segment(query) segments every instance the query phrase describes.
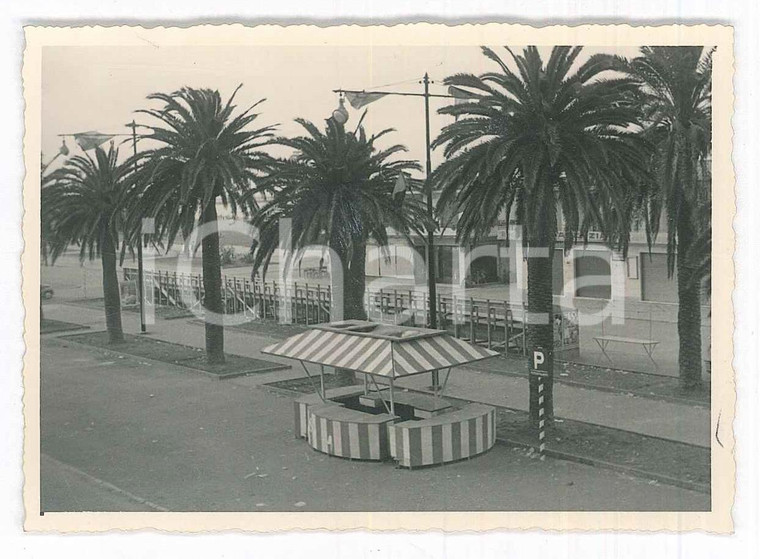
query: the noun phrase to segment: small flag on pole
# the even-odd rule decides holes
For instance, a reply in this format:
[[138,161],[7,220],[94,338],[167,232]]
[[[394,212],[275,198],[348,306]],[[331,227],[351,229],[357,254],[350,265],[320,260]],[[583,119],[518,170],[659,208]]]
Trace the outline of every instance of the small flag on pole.
[[377,92],[371,93],[365,93],[361,92],[357,93],[350,93],[346,92],[345,96],[348,100],[351,106],[355,109],[359,109],[369,104],[382,98],[388,94],[382,93]]
[[[450,86],[448,90],[449,94],[454,98],[454,104],[455,106],[469,102],[473,97],[473,95],[466,91],[462,89],[455,86]],[[455,120],[458,120],[459,115],[455,115]]]
[[102,134],[95,131],[83,132],[85,133],[74,134],[74,139],[83,151],[94,149],[106,142],[114,137],[114,135]]
[[392,198],[395,204],[399,206],[403,204],[406,192],[409,186],[409,179],[404,172],[400,172],[395,183],[394,188],[392,194]]
[[405,193],[408,187],[408,183],[407,178],[405,173],[401,172],[398,176],[397,180],[394,187],[393,194],[394,197],[399,194]]
[[455,105],[461,104],[467,102],[475,96],[464,89],[459,88],[455,86],[450,86],[448,91],[450,95],[454,98]]

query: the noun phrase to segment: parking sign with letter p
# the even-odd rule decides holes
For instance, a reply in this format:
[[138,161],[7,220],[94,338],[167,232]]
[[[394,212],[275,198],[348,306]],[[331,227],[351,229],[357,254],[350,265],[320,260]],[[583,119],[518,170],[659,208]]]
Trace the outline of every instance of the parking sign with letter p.
[[530,372],[535,375],[548,375],[549,371],[548,353],[541,347],[533,347],[532,354]]
[[542,370],[541,367],[545,362],[545,356],[542,350],[538,349],[533,349],[533,370]]

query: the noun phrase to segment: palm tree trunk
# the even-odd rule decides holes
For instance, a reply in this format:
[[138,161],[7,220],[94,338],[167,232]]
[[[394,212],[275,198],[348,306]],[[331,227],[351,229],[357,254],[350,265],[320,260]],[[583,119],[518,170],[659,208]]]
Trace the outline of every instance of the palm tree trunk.
[[366,243],[355,245],[352,257],[348,263],[348,266],[344,266],[344,318],[349,319],[366,320],[367,318],[364,301],[366,285]]
[[679,378],[681,387],[685,389],[693,389],[701,387],[702,383],[701,321],[701,311],[699,282],[695,280],[695,267],[688,255],[689,243],[695,236],[690,214],[687,209],[683,208],[677,224],[678,250],[676,257],[679,305],[678,312],[679,352]]
[[111,233],[106,229],[103,235],[103,241],[101,251],[102,275],[106,324],[110,344],[122,343],[124,339],[121,316],[120,301],[120,294],[116,262],[117,262],[116,247]]
[[[366,311],[364,306],[365,284],[366,243],[357,244],[354,247],[353,255],[350,259],[345,255],[340,253],[337,245],[332,247],[334,252],[341,255],[341,263],[343,275],[343,291],[344,319],[366,320]],[[355,383],[355,371],[348,369],[335,369],[336,379],[339,385],[350,385]]]
[[214,364],[224,363],[224,330],[220,320],[224,314],[222,291],[221,266],[215,197],[202,212],[201,223],[212,228],[212,232],[205,235],[202,240],[202,265],[204,288],[204,307],[208,313],[205,321],[205,341],[207,362]]
[[[532,368],[533,348],[539,347],[543,349],[548,367],[548,376],[543,379],[544,411],[544,417],[550,422],[553,418],[553,345],[554,341],[553,324],[552,273],[552,258],[532,257],[528,259],[528,312],[531,316],[530,324],[526,321],[528,337],[528,349],[529,369]],[[529,374],[529,415],[534,422],[539,420],[539,377]]]
[[[551,188],[534,222],[529,225],[528,246],[530,250],[542,252],[528,254],[528,295],[527,316],[524,324],[527,331],[528,369],[533,369],[533,348],[542,348],[546,358],[545,365],[547,376],[543,377],[529,374],[529,417],[536,423],[539,419],[539,385],[543,384],[543,403],[544,417],[550,424],[553,419],[553,346],[554,342],[553,319],[553,299],[552,282],[553,252],[556,239],[556,212],[553,195]],[[546,257],[540,254],[544,251],[548,251]]]

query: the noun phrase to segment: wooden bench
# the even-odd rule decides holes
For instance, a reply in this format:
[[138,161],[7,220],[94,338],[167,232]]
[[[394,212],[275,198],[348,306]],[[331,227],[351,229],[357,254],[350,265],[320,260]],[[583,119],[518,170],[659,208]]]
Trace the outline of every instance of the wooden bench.
[[606,351],[607,347],[610,343],[618,343],[634,345],[641,345],[657,371],[657,364],[652,355],[656,347],[661,342],[654,340],[613,336],[599,336],[593,338],[599,346],[604,355],[611,364],[614,364],[613,360],[609,356]]

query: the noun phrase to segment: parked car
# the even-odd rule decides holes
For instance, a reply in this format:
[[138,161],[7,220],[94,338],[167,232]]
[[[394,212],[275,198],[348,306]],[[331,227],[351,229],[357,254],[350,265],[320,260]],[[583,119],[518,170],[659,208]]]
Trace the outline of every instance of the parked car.
[[40,295],[41,299],[47,300],[52,299],[53,295],[54,295],[54,291],[51,285],[41,284],[40,289]]

